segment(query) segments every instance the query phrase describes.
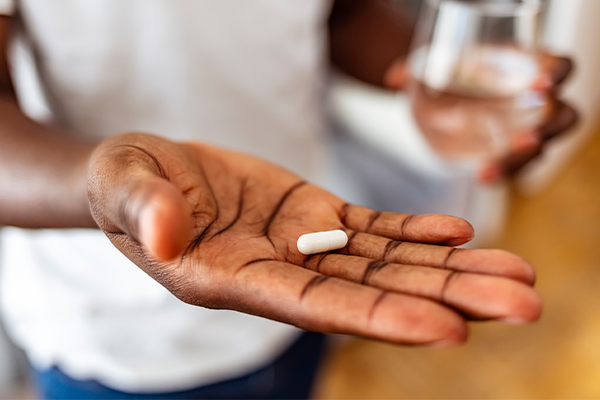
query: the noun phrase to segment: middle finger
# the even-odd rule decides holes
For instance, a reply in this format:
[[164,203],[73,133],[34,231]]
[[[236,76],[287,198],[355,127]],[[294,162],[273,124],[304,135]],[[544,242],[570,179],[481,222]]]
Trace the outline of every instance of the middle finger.
[[379,236],[360,232],[349,232],[349,240],[346,247],[337,252],[341,253],[366,258],[373,260],[402,264],[424,266],[451,270],[500,276],[520,281],[532,286],[535,281],[535,273],[533,267],[524,259],[506,251],[494,249],[463,249],[444,246],[393,240]]

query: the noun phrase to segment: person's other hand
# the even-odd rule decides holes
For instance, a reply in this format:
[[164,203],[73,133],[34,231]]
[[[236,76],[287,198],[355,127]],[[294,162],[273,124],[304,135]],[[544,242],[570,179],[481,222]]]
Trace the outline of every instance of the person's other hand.
[[554,56],[548,53],[542,53],[539,57],[542,72],[533,89],[542,91],[547,93],[549,111],[546,118],[540,126],[530,132],[524,132],[515,136],[511,143],[511,153],[504,157],[482,168],[480,177],[483,182],[494,182],[506,177],[511,177],[518,173],[523,167],[542,153],[548,141],[566,132],[576,124],[578,119],[578,113],[573,107],[558,98],[561,86],[571,73],[573,69],[573,63],[570,58]]
[[[561,85],[573,71],[573,63],[570,58],[554,56],[548,53],[539,54],[541,69],[540,76],[536,81],[533,89],[546,92],[548,100],[548,111],[547,116],[540,126],[530,132],[522,132],[515,136],[510,144],[510,153],[501,159],[497,160],[491,160],[480,169],[479,176],[481,181],[491,183],[516,174],[527,164],[541,154],[548,141],[562,134],[575,125],[578,119],[578,114],[575,109],[558,98]],[[409,78],[408,68],[404,59],[398,59],[388,69],[384,77],[385,86],[393,90],[400,90],[404,88]]]
[[[357,335],[397,343],[451,345],[463,342],[467,334],[466,320],[497,320],[515,323],[534,322],[541,313],[541,300],[533,288],[534,271],[526,261],[510,253],[498,250],[468,250],[451,247],[467,243],[473,236],[472,226],[460,218],[440,215],[409,215],[380,212],[349,204],[287,171],[263,160],[197,143],[175,143],[147,134],[125,134],[107,140],[96,149],[90,164],[89,183],[90,206],[96,222],[118,249],[180,299],[188,303],[209,308],[235,310],[289,323],[308,330]],[[308,256],[300,254],[295,244],[301,234],[342,228],[349,234],[349,244],[341,250]]]

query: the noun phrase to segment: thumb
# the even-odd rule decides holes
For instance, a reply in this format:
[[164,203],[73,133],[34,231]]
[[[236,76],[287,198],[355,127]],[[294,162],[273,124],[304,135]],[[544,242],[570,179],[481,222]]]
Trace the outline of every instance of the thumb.
[[191,208],[186,199],[176,185],[168,180],[158,159],[141,146],[108,142],[100,145],[91,157],[88,181],[88,193],[92,214],[99,226],[126,256],[137,258],[140,244],[150,256],[165,261],[170,260],[182,253],[189,242],[192,234]]
[[131,189],[125,201],[117,207],[121,216],[119,224],[125,232],[129,232],[130,236],[138,241],[156,258],[167,261],[172,259],[182,253],[190,239],[192,231],[189,206],[179,191],[169,182],[159,177],[151,176]]

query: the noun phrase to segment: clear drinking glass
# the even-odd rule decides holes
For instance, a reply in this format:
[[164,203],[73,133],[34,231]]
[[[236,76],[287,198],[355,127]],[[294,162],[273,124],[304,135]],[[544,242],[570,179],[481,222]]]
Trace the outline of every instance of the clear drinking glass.
[[470,0],[425,0],[419,15],[409,58],[410,81],[408,86],[413,114],[422,133],[432,147],[445,158],[456,160],[483,160],[497,158],[507,153],[512,138],[520,133],[532,130],[542,122],[548,110],[547,95],[539,89],[541,72],[538,60],[537,37],[541,3],[537,0]]

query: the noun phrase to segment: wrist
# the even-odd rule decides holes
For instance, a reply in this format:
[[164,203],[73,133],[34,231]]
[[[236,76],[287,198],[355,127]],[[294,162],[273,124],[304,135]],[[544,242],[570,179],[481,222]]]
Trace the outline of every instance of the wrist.
[[76,219],[76,225],[86,228],[99,228],[92,215],[88,192],[88,178],[90,166],[90,161],[93,153],[97,146],[95,145],[83,145],[74,166],[70,180],[71,193],[73,193],[74,215]]

